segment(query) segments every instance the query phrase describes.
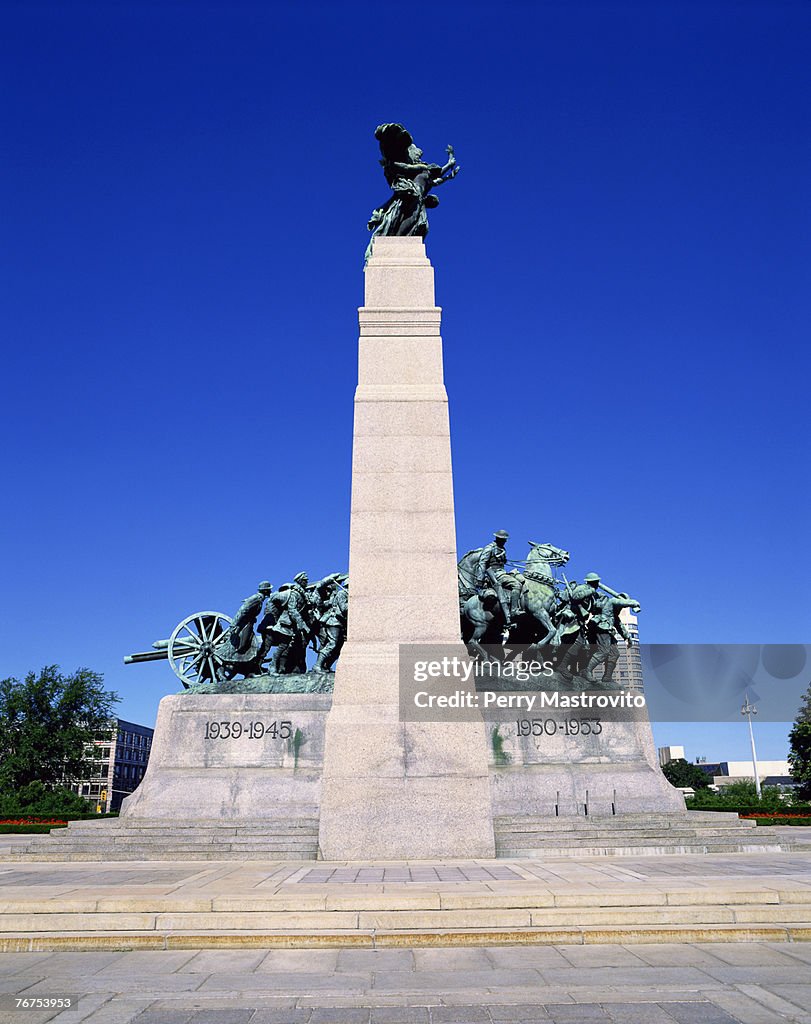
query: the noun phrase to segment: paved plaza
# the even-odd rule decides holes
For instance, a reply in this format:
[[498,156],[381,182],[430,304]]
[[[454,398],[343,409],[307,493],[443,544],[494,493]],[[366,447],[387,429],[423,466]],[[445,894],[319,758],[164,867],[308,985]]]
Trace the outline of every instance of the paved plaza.
[[115,862],[0,861],[0,951],[20,952],[237,948],[347,947],[360,948],[484,945],[758,941],[805,941],[811,938],[811,850],[771,853],[452,861],[329,862],[295,861],[145,861]]
[[[0,987],[4,1000],[0,1024],[42,1024],[46,1021],[139,1024],[481,1024],[601,1021],[611,1024],[763,1024],[782,1021],[811,1023],[811,941],[811,903],[811,852],[505,861],[346,863],[304,862],[0,863]],[[9,1010],[11,997],[81,996],[78,1011]]]
[[5,1011],[0,1016],[2,1024],[42,1024],[46,1021],[136,1024],[492,1024],[512,1022],[604,1022],[608,1024],[765,1024],[769,1022],[811,1022],[811,944],[775,943],[639,944],[632,946],[511,946],[456,949],[174,950],[128,952],[10,953],[0,954],[0,988],[6,995],[35,996],[82,995],[77,1011]]

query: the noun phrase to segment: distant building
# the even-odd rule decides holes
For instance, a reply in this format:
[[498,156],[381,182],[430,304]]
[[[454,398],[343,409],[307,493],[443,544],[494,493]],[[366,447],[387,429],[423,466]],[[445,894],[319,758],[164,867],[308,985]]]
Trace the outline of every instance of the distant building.
[[662,767],[674,760],[685,759],[685,750],[683,746],[666,746],[658,748],[659,765]]
[[[695,765],[712,778],[711,785],[719,789],[734,783],[754,779],[753,765],[751,760],[708,762],[705,757],[696,758]],[[785,760],[758,760],[758,774],[762,786],[774,786],[784,788],[793,788],[799,784],[791,774],[789,763]],[[684,746],[666,746],[658,748],[659,764],[663,767],[670,761],[685,757]]]
[[618,640],[620,654],[614,676],[615,680],[624,688],[631,692],[643,693],[643,681],[642,662],[639,642],[638,619],[627,607],[620,610],[620,618],[629,634],[632,641],[632,646],[628,647],[623,639]]
[[112,719],[108,728],[97,733],[90,754],[93,765],[91,777],[73,784],[71,788],[92,802],[101,813],[119,810],[124,798],[135,790],[144,776],[151,748],[154,729],[119,719]]
[[[751,760],[708,763],[704,762],[697,766],[713,777],[713,784],[719,788],[741,781],[754,779],[753,765]],[[762,760],[758,759],[758,773],[761,784],[768,786],[795,787],[799,783],[792,777],[788,760]]]

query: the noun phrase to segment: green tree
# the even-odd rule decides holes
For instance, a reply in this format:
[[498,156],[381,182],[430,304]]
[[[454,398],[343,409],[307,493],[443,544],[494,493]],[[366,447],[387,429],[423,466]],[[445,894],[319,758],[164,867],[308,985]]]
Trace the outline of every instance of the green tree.
[[721,793],[728,802],[743,805],[756,805],[764,809],[779,809],[785,805],[780,788],[775,786],[761,786],[761,795],[758,799],[754,778],[749,779],[742,779],[721,788]]
[[683,758],[671,760],[663,766],[662,771],[669,782],[677,788],[691,787],[695,790],[707,788],[711,781],[711,777],[698,766],[689,762]]
[[119,699],[117,694],[104,689],[102,675],[87,669],[80,669],[69,675],[62,674],[56,666],[46,666],[39,674],[29,672],[22,683],[13,677],[0,681],[0,792],[7,798],[37,781],[50,790],[64,782],[80,778],[87,773],[89,761],[86,746],[110,718]]
[[18,790],[11,793],[0,792],[0,816],[22,815],[26,814],[37,815],[59,815],[93,813],[95,805],[88,800],[79,796],[76,792],[63,787],[49,788],[37,780]]
[[790,748],[788,758],[793,776],[800,784],[796,795],[801,800],[811,800],[811,687],[810,685],[803,698],[792,729],[789,734],[789,742]]
[[691,802],[693,809],[710,808],[726,808],[730,810],[756,808],[764,811],[785,809],[786,803],[779,787],[773,786],[762,786],[760,799],[758,799],[754,778],[739,780],[729,784],[720,786],[717,792],[707,791],[697,793]]

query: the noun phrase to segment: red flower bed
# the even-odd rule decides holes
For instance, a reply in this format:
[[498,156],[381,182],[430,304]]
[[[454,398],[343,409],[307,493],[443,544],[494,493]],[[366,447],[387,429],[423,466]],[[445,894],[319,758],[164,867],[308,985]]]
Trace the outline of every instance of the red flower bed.
[[755,813],[748,813],[739,815],[740,818],[809,818],[808,814],[787,813],[779,812],[759,812]]
[[30,825],[34,824],[57,825],[67,825],[67,821],[60,819],[30,818],[22,818],[18,819],[0,819],[0,825]]

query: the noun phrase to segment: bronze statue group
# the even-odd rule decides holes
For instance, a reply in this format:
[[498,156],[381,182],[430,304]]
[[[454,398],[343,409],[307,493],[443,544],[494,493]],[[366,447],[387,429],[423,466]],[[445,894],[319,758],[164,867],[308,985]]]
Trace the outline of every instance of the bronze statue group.
[[[473,658],[502,660],[542,649],[554,656],[556,677],[569,683],[575,676],[587,683],[611,684],[619,656],[618,638],[631,645],[632,639],[620,614],[625,607],[639,613],[639,602],[604,585],[596,573],[587,574],[582,583],[553,576],[569,562],[569,552],[547,543],[530,542],[528,558],[520,563],[510,562],[506,552],[507,532],[500,529],[489,544],[466,553],[458,564],[461,636]],[[228,631],[217,646],[217,655],[228,667],[228,676],[293,675],[306,673],[308,648],[317,654],[311,671],[325,673],[332,670],[346,639],[348,607],[348,576],[335,572],[312,584],[304,571],[276,590],[266,580],[241,604]]]
[[393,193],[384,204],[373,211],[367,225],[372,234],[366,253],[366,260],[370,256],[374,239],[377,235],[390,236],[426,236],[428,232],[427,210],[438,206],[439,200],[432,191],[457,176],[459,168],[451,145],[447,146],[448,161],[442,166],[424,162],[422,149],[415,145],[411,135],[402,124],[388,123],[376,127],[375,136],[379,143],[381,154],[380,162],[387,182]]
[[[506,551],[507,532],[500,529],[489,544],[466,553],[458,564],[458,576],[462,637],[471,653],[481,658],[498,659],[513,657],[519,648],[553,653],[557,678],[569,683],[575,675],[587,683],[610,684],[619,658],[618,637],[630,646],[633,641],[620,614],[625,607],[638,614],[641,605],[625,593],[619,593],[605,586],[597,573],[588,573],[582,582],[554,578],[554,570],[568,564],[569,552],[549,544],[531,542],[527,559],[520,563],[510,563]],[[601,666],[603,671],[599,677],[594,674]]]
[[[345,641],[348,603],[347,575],[339,573],[333,573],[311,584],[306,573],[302,572],[275,591],[269,581],[260,582],[256,592],[244,600],[234,617],[230,630],[217,649],[218,655],[228,664],[231,675],[241,674],[248,678],[269,671],[273,674],[288,675],[307,673],[307,652],[310,647],[317,653],[314,671],[327,672],[331,670]],[[270,658],[269,670],[264,664]]]
[[[598,575],[590,572],[581,584],[553,575],[569,561],[569,553],[550,544],[532,542],[525,562],[509,562],[505,548],[508,534],[500,529],[489,544],[466,553],[458,564],[458,578],[461,636],[473,658],[492,660],[514,659],[525,653],[553,651],[557,676],[567,682],[576,676],[587,683],[599,682],[594,671],[603,666],[600,682],[610,685],[619,656],[617,638],[632,642],[619,613],[625,608],[639,612],[638,602],[603,585]],[[330,673],[347,638],[348,576],[334,572],[312,584],[303,571],[276,590],[265,580],[241,605],[233,619],[215,612],[201,612],[182,620],[170,639],[153,643],[155,650],[126,656],[125,663],[169,659],[185,686],[269,675],[291,677],[309,672]],[[386,123],[376,128],[384,175],[393,194],[373,212],[367,225],[372,235],[366,254],[368,260],[376,236],[425,236],[428,231],[427,210],[439,205],[432,190],[456,177],[459,170],[451,145],[447,147],[448,161],[442,166],[425,162],[422,151],[402,124]],[[308,670],[307,651],[316,653],[314,666]]]
[[[559,649],[556,672],[564,681],[576,675],[588,682],[596,682],[595,671],[603,665],[602,683],[610,683],[619,657],[617,637],[632,643],[619,613],[624,607],[639,611],[639,603],[604,586],[596,573],[588,573],[582,584],[554,578],[553,570],[568,563],[569,553],[552,545],[531,543],[526,561],[509,569],[505,546],[509,535],[500,529],[491,543],[467,553],[457,565],[462,638],[474,658],[508,658],[518,646]],[[246,678],[262,674],[291,675],[307,672],[307,652],[310,647],[318,654],[312,671],[330,672],[346,639],[348,598],[347,577],[336,572],[311,585],[305,572],[275,591],[266,580],[241,605],[230,628],[217,647],[217,654],[227,665],[229,678],[242,673]],[[425,236],[428,231],[427,210],[439,204],[432,190],[453,179],[459,170],[451,145],[447,147],[448,161],[442,166],[425,162],[422,151],[402,124],[386,123],[376,128],[384,176],[392,191],[390,198],[373,212],[367,225],[372,235],[366,254],[368,260],[375,236]]]

